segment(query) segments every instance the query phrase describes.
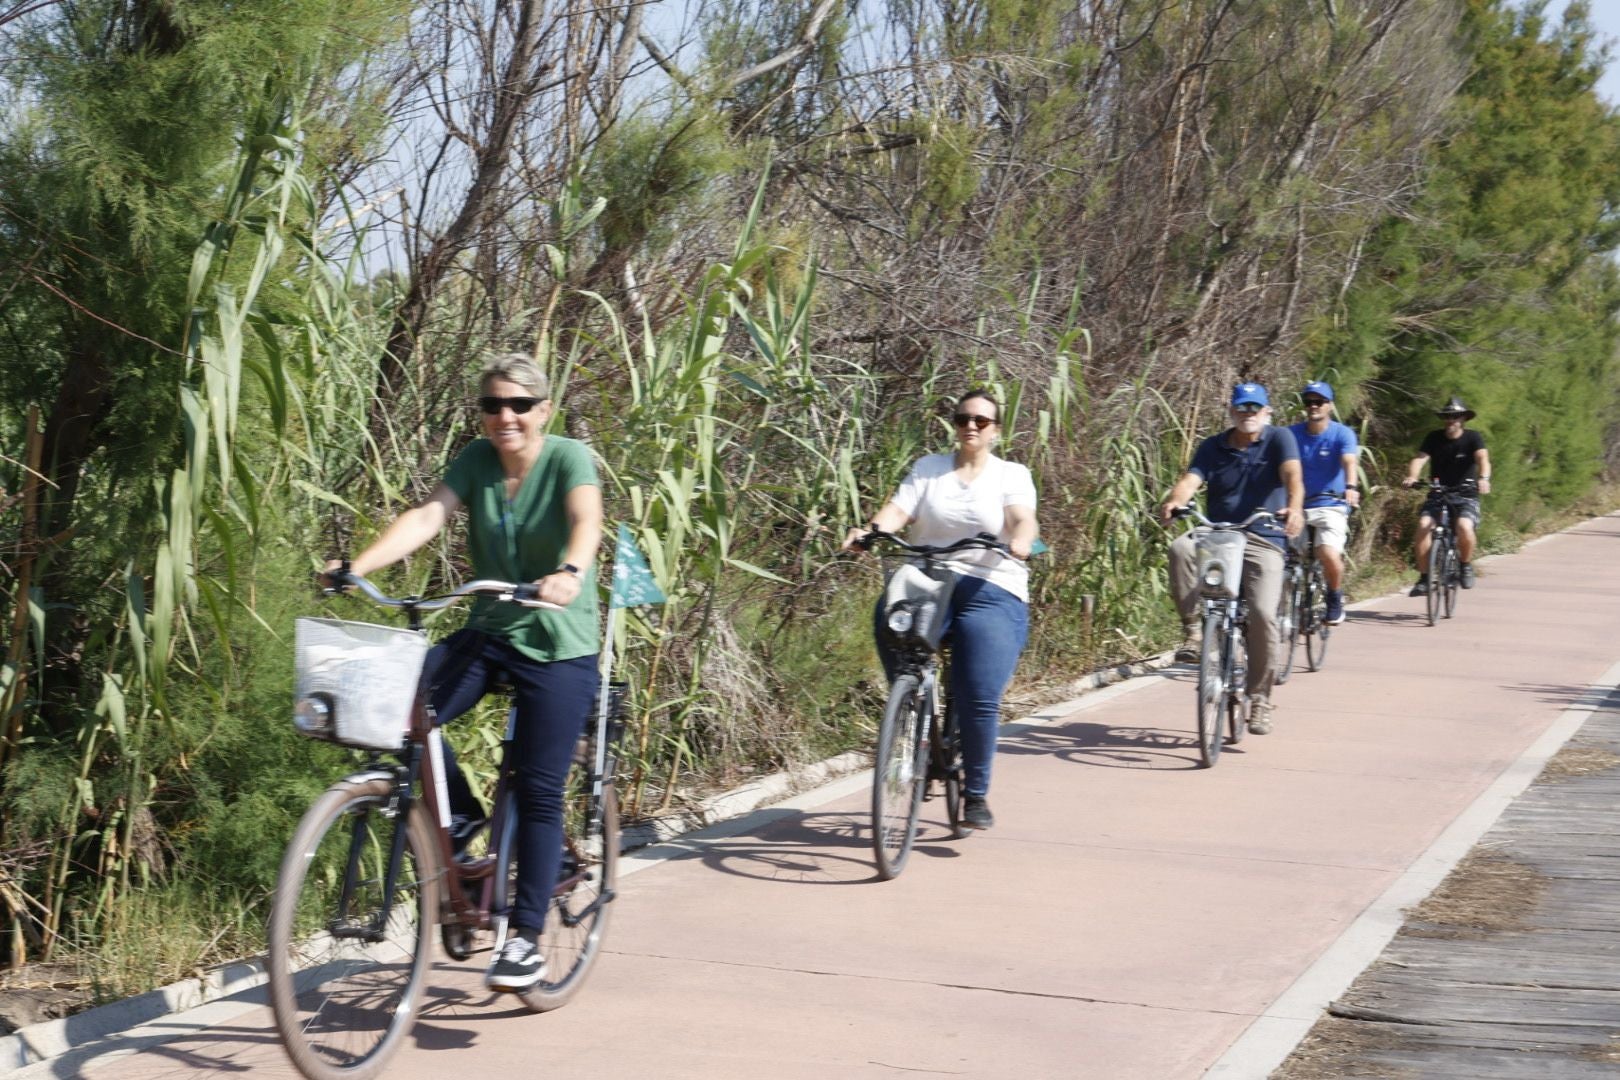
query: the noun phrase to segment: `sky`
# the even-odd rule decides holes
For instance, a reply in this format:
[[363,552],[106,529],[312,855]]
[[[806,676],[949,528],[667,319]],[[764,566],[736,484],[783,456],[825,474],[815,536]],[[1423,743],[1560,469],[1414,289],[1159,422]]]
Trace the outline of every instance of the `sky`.
[[[1611,54],[1606,71],[1596,88],[1599,95],[1611,106],[1620,106],[1620,0],[1589,0],[1590,21],[1601,34],[1609,39]],[[1556,25],[1571,0],[1551,0],[1546,9],[1549,23]]]

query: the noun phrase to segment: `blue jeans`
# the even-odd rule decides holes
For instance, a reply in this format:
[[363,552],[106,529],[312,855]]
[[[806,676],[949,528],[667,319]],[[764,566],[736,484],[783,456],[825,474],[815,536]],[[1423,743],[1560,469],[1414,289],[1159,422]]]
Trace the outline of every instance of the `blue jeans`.
[[[564,786],[575,746],[592,711],[599,684],[596,655],[544,663],[536,662],[520,653],[506,641],[475,630],[460,630],[430,651],[424,665],[424,680],[431,686],[430,701],[440,725],[457,718],[478,702],[497,680],[511,683],[517,716],[506,764],[513,769],[517,829],[518,888],[510,922],[515,929],[541,931],[562,860]],[[446,741],[444,745],[447,791],[452,813],[480,817],[484,815]]]
[[[952,594],[944,639],[951,649],[949,673],[951,703],[961,739],[965,773],[965,793],[982,797],[988,792],[1001,715],[1001,700],[1028,637],[1028,605],[1007,591],[979,577],[959,576]],[[874,615],[874,636],[884,669],[891,683],[897,672],[898,658],[887,645],[881,624],[883,604],[880,597]]]

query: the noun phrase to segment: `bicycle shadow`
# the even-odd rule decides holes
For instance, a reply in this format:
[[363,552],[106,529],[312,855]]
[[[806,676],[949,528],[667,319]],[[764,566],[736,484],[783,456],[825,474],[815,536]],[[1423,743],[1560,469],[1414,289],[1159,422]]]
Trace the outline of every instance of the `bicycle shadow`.
[[1347,624],[1387,625],[1416,625],[1427,626],[1427,616],[1425,611],[1421,609],[1412,612],[1381,610],[1357,610],[1345,612]]
[[[1112,726],[1101,723],[1080,721],[1053,728],[1031,728],[1003,735],[998,744],[998,753],[1051,756],[1061,760],[1092,767],[1152,771],[1180,771],[1200,768],[1197,739],[1190,731],[1136,726]],[[1223,748],[1223,753],[1243,754],[1242,745],[1228,745]]]
[[[690,841],[689,850],[676,858],[700,860],[705,866],[727,875],[778,883],[827,886],[864,884],[879,880],[873,861],[871,819],[866,812],[804,811],[782,807],[758,812],[746,832]],[[960,841],[952,839],[944,819],[943,801],[937,799],[924,802],[911,857],[956,858]]]

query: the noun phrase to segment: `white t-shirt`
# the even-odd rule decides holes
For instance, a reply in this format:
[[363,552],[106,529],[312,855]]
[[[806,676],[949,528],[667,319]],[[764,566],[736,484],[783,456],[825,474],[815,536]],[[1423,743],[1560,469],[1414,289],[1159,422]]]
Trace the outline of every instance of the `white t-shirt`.
[[[1006,506],[1036,507],[1036,491],[1028,468],[991,455],[977,477],[969,484],[956,477],[954,454],[935,454],[919,459],[890,501],[914,519],[906,537],[915,545],[942,546],[985,532],[1007,542],[1012,534],[1005,515]],[[965,551],[949,562],[955,572],[985,579],[1028,602],[1028,571],[1025,564],[991,550]]]

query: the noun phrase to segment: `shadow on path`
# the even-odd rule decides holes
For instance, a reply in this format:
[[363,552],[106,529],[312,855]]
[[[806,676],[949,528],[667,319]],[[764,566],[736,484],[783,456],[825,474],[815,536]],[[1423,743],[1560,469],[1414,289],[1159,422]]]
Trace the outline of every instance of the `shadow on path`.
[[[872,850],[871,817],[863,812],[814,812],[780,809],[769,813],[768,819],[744,834],[707,841],[675,860],[701,860],[706,866],[726,874],[770,882],[826,886],[862,884],[878,880]],[[962,841],[952,839],[943,821],[929,820],[932,815],[944,816],[944,802],[938,798],[924,802],[911,857],[956,858]]]

